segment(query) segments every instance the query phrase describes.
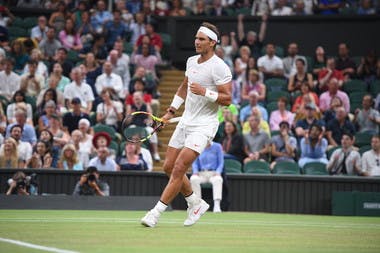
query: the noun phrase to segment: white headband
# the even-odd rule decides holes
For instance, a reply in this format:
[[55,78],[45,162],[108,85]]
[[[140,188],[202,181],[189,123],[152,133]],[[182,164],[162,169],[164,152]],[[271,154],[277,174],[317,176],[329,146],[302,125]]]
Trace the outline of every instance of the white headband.
[[215,41],[218,42],[218,38],[216,33],[210,29],[204,26],[201,26],[198,31],[199,32],[201,32],[205,34],[210,38]]

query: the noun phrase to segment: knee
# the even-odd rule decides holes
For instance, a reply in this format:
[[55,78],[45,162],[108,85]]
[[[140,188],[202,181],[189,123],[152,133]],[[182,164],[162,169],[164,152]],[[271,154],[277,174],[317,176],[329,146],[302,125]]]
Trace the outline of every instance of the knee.
[[217,183],[222,184],[223,182],[223,178],[219,175],[215,176],[214,176],[210,178],[210,181],[212,184]]
[[183,176],[186,172],[187,168],[185,168],[185,164],[182,162],[177,160],[174,164],[171,174],[173,178],[181,178],[181,180]]
[[163,167],[164,172],[169,176],[171,175],[173,168],[173,163],[168,162],[165,160]]
[[200,177],[197,175],[192,175],[190,178],[191,185],[192,184],[200,184]]

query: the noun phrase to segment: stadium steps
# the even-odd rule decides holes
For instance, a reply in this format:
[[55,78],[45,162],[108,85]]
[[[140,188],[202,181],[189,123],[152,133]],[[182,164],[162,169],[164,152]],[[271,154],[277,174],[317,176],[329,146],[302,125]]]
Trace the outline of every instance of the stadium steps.
[[[159,73],[161,73],[160,83],[157,89],[161,92],[160,103],[161,103],[160,107],[161,117],[165,112],[166,108],[168,108],[171,102],[174,95],[184,78],[184,71],[174,70],[163,70]],[[163,129],[158,133],[159,140],[160,142],[159,151],[161,158],[161,162],[154,162],[154,166],[153,171],[163,171],[162,168],[166,150],[169,140],[175,128],[176,124],[169,124]],[[179,117],[183,111],[183,105],[179,110],[177,114]]]

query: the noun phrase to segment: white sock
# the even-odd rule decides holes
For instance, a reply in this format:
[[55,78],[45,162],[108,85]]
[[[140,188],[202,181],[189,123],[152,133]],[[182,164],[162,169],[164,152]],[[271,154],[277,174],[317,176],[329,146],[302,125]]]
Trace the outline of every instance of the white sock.
[[188,205],[194,205],[199,203],[200,202],[200,198],[193,192],[192,194],[187,197],[185,197],[186,202],[187,200]]
[[220,199],[216,199],[215,201],[214,199],[214,209],[213,207],[214,211],[221,211],[220,204],[221,200]]
[[161,213],[165,211],[168,206],[162,202],[160,201],[159,200],[153,209],[157,211],[157,212],[161,214]]

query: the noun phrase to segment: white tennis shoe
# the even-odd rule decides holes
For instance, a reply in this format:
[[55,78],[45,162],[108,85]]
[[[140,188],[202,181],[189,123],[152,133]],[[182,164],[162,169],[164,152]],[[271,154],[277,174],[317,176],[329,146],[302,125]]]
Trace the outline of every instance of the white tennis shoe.
[[160,216],[160,215],[155,209],[151,209],[141,220],[141,224],[147,227],[155,227],[157,223]]
[[189,206],[187,210],[188,216],[186,220],[184,222],[184,226],[191,226],[197,222],[200,218],[209,208],[209,204],[207,204],[202,198],[200,202],[200,203],[196,205],[192,206]]

